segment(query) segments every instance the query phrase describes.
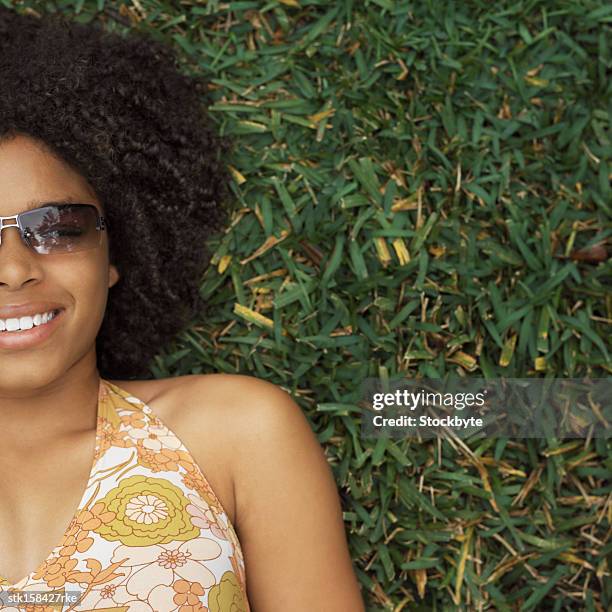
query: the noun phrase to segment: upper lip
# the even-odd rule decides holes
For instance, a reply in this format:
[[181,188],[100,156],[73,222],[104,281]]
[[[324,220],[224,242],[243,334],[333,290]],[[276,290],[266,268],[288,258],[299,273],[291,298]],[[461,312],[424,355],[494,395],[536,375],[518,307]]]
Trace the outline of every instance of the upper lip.
[[45,302],[32,302],[20,304],[8,305],[0,307],[0,319],[17,318],[25,316],[32,316],[38,313],[42,314],[53,310],[65,308],[62,305],[57,303],[44,301]]

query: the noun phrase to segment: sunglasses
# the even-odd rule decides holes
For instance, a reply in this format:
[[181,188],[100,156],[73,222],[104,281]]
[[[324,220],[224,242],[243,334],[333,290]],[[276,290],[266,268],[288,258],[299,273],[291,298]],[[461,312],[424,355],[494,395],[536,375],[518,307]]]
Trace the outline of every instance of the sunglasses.
[[[90,204],[71,203],[61,204],[49,203],[43,207],[23,212],[19,214],[5,217],[0,216],[0,246],[1,242],[2,229],[9,227],[15,227],[19,229],[22,240],[29,247],[39,254],[56,254],[76,252],[96,248],[102,243],[102,231],[108,228],[105,219],[94,205]],[[6,223],[10,219],[15,219],[16,223]]]

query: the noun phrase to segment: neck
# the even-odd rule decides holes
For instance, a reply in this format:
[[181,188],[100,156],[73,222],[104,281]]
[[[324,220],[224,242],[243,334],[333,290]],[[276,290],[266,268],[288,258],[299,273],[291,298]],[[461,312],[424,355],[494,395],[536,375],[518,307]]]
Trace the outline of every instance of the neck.
[[94,359],[81,361],[59,376],[18,386],[14,380],[10,383],[0,376],[0,423],[4,436],[3,445],[23,450],[27,445],[48,443],[59,437],[95,428],[100,378]]

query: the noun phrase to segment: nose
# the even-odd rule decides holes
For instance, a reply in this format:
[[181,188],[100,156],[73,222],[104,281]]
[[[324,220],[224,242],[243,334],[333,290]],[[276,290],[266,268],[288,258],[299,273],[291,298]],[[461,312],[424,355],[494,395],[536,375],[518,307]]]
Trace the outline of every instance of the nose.
[[18,289],[26,283],[40,276],[39,266],[34,256],[35,254],[29,246],[25,244],[21,237],[19,228],[16,222],[16,218],[4,218],[0,222],[0,287],[9,287],[13,289]]

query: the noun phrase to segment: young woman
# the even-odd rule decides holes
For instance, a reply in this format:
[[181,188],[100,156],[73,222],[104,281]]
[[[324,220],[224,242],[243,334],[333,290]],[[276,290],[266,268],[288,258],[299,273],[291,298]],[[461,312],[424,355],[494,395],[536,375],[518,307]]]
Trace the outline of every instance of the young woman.
[[360,612],[364,606],[347,547],[337,489],[324,454],[299,407],[282,388],[251,376],[215,374],[146,380],[148,361],[202,308],[197,285],[209,260],[203,245],[204,236],[223,226],[228,177],[221,157],[229,145],[216,137],[204,119],[200,83],[178,72],[172,51],[142,35],[119,36],[89,25],[21,15],[0,8],[0,421],[4,435],[0,456],[0,608],[13,609],[33,602],[60,603],[63,610],[318,612]]

